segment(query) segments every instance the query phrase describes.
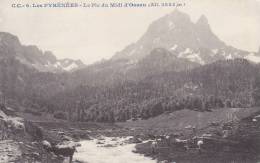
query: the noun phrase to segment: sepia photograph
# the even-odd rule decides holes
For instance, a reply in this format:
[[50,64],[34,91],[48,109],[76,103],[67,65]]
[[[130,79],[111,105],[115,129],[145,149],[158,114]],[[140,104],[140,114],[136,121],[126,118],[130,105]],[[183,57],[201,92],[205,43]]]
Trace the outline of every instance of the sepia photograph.
[[260,163],[260,0],[87,0],[0,0],[0,163]]

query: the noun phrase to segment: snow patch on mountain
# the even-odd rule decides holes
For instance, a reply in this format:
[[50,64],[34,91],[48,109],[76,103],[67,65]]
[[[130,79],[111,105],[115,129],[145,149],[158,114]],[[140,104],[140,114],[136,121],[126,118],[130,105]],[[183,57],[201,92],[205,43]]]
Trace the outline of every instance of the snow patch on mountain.
[[198,63],[202,65],[206,64],[205,63],[205,61],[201,58],[199,53],[193,53],[189,55],[186,57],[186,58],[191,61],[194,62]]
[[61,67],[61,63],[59,61],[55,63],[54,66],[54,67],[58,68]]
[[65,71],[72,71],[77,69],[81,66],[79,65],[73,61],[67,60],[62,61],[64,62],[60,61],[57,61],[53,66],[58,69]]
[[217,49],[213,49],[211,50],[213,54],[217,54],[219,50]]
[[73,62],[74,63],[72,63],[68,66],[67,67],[63,67],[63,69],[67,71],[71,71],[78,68],[78,65],[77,64]]
[[186,49],[183,53],[183,54],[187,54],[192,52],[190,48],[186,48]]
[[253,53],[251,53],[244,58],[252,62],[256,63],[260,63],[260,56],[258,56],[255,54]]
[[169,49],[172,51],[173,51],[177,49],[178,45],[177,46],[176,44]]
[[225,57],[227,59],[233,59],[233,56],[230,54]]

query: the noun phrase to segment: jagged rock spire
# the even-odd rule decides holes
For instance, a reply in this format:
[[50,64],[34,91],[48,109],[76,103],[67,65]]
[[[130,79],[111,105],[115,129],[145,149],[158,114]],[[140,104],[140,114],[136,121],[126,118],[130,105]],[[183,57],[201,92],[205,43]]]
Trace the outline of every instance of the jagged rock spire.
[[210,29],[210,27],[207,17],[205,15],[201,15],[201,16],[198,20],[196,24],[198,27],[205,29],[207,28]]

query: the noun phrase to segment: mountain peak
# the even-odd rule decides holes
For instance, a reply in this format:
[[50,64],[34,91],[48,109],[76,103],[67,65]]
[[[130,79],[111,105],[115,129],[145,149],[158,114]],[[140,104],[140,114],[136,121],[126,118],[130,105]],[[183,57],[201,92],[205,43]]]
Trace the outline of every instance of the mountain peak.
[[0,32],[0,57],[12,57],[16,56],[17,53],[21,53],[21,45],[19,40],[17,36],[11,34],[6,32]]
[[[162,48],[168,50],[173,55],[178,58],[184,59],[201,64],[210,63],[214,61],[224,59],[222,60],[243,57],[249,52],[244,51],[228,46],[222,41],[217,37],[211,29],[209,21],[205,15],[201,15],[201,16],[196,23],[192,22],[189,15],[178,10],[174,10],[173,12],[156,20],[151,23],[148,29],[140,39],[135,43],[128,46],[120,52],[117,53],[112,59],[127,59],[137,61],[141,59],[150,54],[156,54],[157,58],[160,55],[162,58],[163,56],[162,50],[155,48]],[[157,49],[154,51],[152,50]]]
[[205,29],[206,28],[210,28],[208,20],[206,16],[205,15],[201,15],[201,16],[198,20],[196,24],[197,26],[202,27]]
[[167,17],[171,19],[171,20],[175,20],[177,22],[181,21],[180,22],[186,21],[185,22],[189,21],[187,22],[191,22],[190,16],[187,14],[178,10],[179,9],[175,9],[175,10],[166,16]]
[[4,40],[13,41],[19,42],[19,41],[18,37],[9,33],[5,32],[0,32],[0,41],[6,41]]
[[174,10],[169,14],[172,15],[177,15],[178,16],[182,15],[185,16],[183,15],[187,16],[187,14],[186,13],[179,11],[181,10],[176,9]]
[[17,36],[11,34],[6,32],[0,32],[0,44],[9,44],[16,45],[20,45],[20,42]]

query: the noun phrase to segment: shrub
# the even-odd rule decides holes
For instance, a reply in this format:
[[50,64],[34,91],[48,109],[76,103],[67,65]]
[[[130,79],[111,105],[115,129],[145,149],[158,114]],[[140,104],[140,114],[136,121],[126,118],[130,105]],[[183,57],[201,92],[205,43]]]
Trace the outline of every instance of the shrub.
[[54,114],[54,118],[58,119],[67,120],[66,114],[62,112],[58,112]]

